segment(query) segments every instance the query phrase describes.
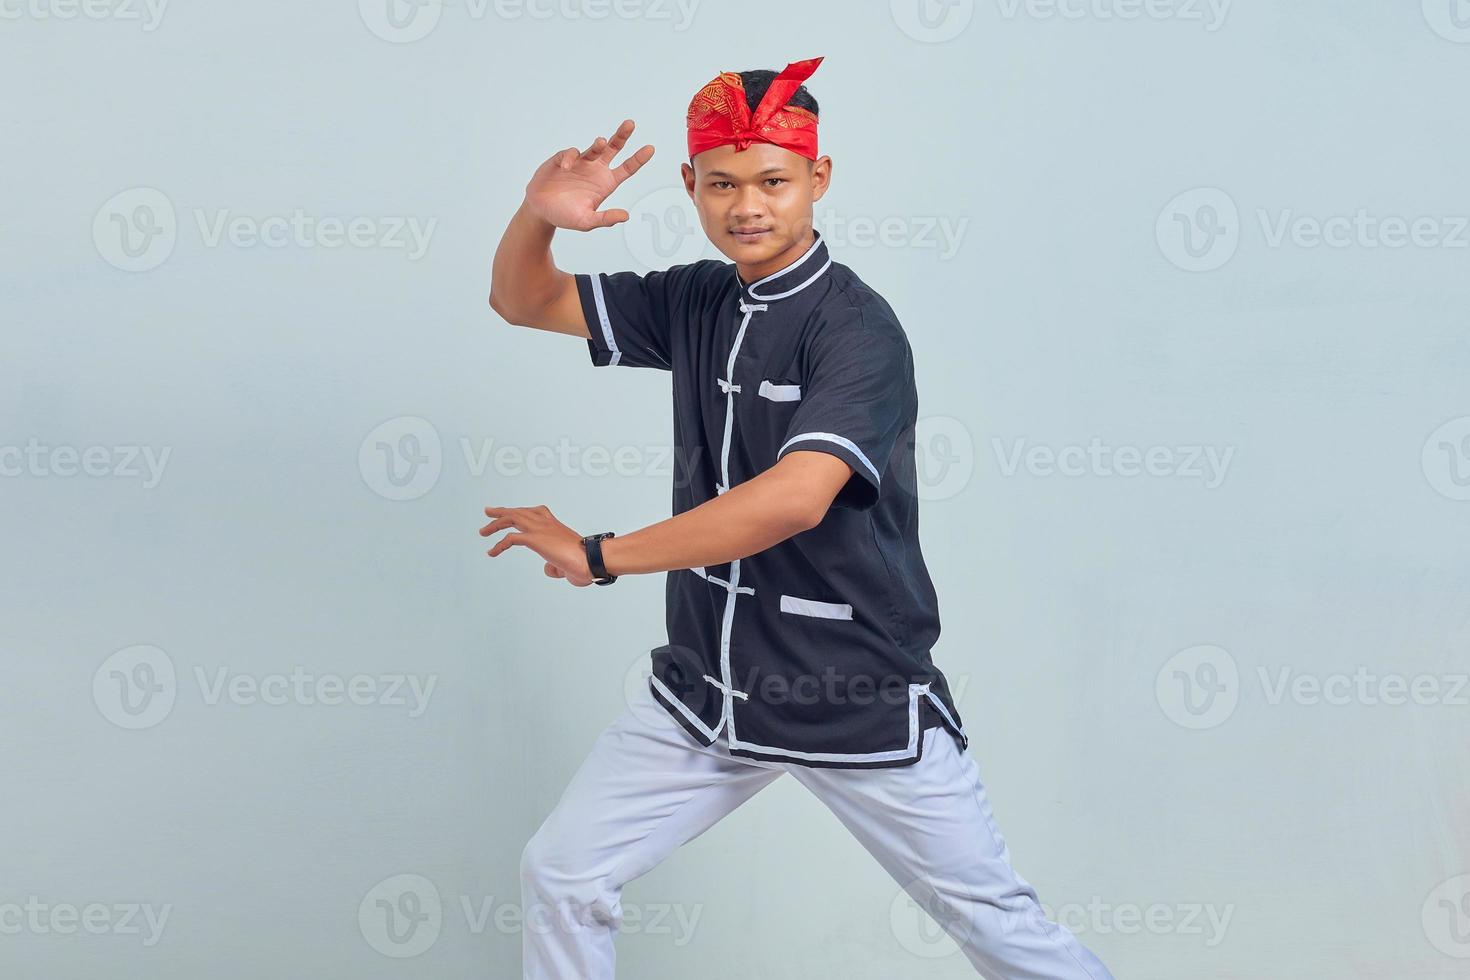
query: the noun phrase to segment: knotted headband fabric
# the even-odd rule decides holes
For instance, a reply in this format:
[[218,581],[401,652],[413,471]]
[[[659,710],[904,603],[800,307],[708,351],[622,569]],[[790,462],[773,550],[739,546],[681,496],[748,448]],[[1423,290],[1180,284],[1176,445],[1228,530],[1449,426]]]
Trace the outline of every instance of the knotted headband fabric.
[[690,102],[686,116],[688,150],[690,158],[702,151],[725,144],[735,144],[738,153],[755,141],[774,143],[811,160],[818,158],[817,116],[808,110],[787,103],[803,82],[813,74],[823,59],[818,57],[788,64],[771,83],[754,112],[749,109],[741,76],[733,72],[722,72],[702,88]]

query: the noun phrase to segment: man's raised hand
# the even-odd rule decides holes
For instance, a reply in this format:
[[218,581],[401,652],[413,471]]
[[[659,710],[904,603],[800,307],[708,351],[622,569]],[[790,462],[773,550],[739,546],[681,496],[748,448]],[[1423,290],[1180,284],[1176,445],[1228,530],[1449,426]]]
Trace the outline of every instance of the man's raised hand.
[[538,168],[526,188],[526,202],[531,211],[558,228],[583,231],[611,226],[629,219],[628,211],[621,209],[597,210],[613,190],[650,160],[654,152],[653,145],[644,145],[617,167],[611,166],[612,160],[621,150],[634,130],[634,122],[629,119],[623,121],[610,139],[599,137],[585,150],[579,151],[574,147],[556,153]]
[[495,558],[513,546],[527,547],[543,558],[543,572],[548,577],[563,579],[575,586],[584,587],[592,584],[593,578],[587,560],[584,546],[578,533],[558,520],[545,504],[531,507],[513,507],[491,506],[484,509],[485,516],[492,518],[491,522],[481,527],[478,534],[483,538],[503,530],[514,529],[502,537],[486,553]]

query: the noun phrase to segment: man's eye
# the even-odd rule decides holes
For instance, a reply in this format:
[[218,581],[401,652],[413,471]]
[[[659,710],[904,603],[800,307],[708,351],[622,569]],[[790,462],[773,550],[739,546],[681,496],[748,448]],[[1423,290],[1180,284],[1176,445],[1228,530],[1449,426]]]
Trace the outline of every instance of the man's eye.
[[782,178],[769,178],[768,183],[774,182],[775,183],[783,183],[786,181]]

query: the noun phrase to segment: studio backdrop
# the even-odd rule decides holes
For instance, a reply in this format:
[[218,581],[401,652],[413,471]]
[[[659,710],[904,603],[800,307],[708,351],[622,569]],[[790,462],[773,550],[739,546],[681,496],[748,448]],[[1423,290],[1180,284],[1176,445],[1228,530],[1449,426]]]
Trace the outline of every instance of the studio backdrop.
[[[529,550],[485,556],[484,506],[545,504],[575,529],[627,532],[668,517],[673,457],[668,373],[593,368],[584,340],[510,326],[487,306],[491,255],[537,164],[633,120],[656,155],[605,204],[630,211],[622,226],[555,236],[556,263],[567,272],[648,271],[719,255],[703,234],[679,175],[688,97],[713,74],[825,58],[811,83],[834,176],[813,217],[834,255],[890,301],[914,349],[921,536],[944,624],[933,658],[948,675],[1016,869],[1120,978],[1457,978],[1470,971],[1470,613],[1470,198],[1462,95],[1470,78],[1470,9],[1460,0],[862,0],[490,0],[219,4],[160,0],[1,0],[0,453],[0,975],[45,979],[507,978],[520,976],[519,857],[599,733],[623,711],[663,636],[663,575],[581,590],[547,577]],[[957,947],[794,779],[781,779],[627,889],[618,964],[630,978],[970,978]]]

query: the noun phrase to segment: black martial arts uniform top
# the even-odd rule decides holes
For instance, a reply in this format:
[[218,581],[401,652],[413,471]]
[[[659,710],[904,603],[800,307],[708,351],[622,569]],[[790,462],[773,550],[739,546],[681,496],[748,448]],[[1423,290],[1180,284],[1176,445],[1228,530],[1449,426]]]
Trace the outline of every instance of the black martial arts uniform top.
[[725,564],[669,571],[666,580],[667,644],[653,649],[651,685],[658,700],[701,744],[712,744],[724,732],[732,755],[811,766],[863,768],[911,765],[921,756],[924,728],[943,723],[966,748],[969,742],[944,676],[930,658],[940,630],[936,595],[919,548],[914,443],[917,401],[911,349],[890,305],[830,254],[819,231],[811,248],[780,272],[745,285],[731,262],[704,260],[642,275],[626,272],[575,275],[594,364],[658,368],[672,373],[675,464],[672,511],[681,514],[769,468],[788,452],[814,450],[836,455],[854,469],[820,524],[752,555]]

